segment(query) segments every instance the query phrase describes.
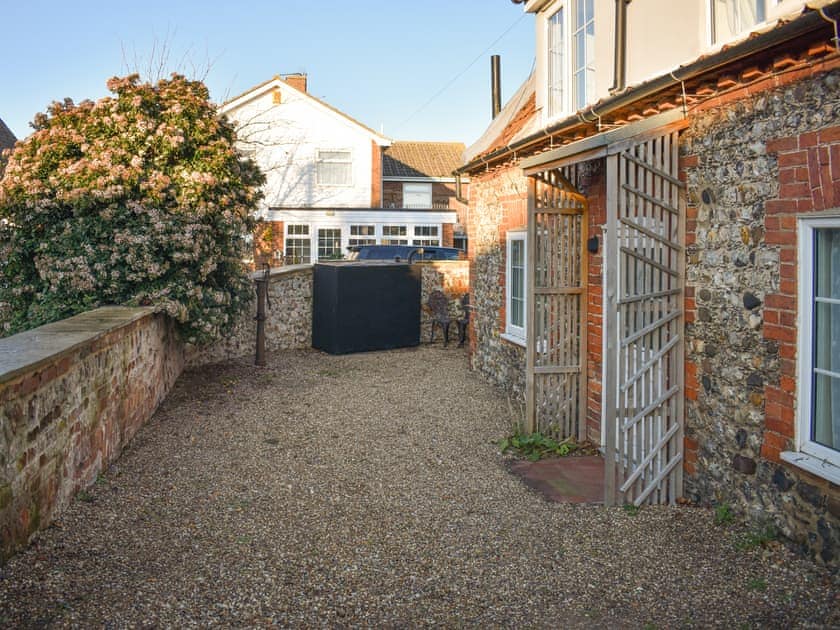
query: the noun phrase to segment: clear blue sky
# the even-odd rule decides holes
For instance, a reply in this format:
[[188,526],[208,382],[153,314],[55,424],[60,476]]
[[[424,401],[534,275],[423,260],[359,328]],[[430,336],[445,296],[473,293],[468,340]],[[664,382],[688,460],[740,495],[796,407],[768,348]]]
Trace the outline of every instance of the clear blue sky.
[[[29,134],[29,122],[53,100],[96,98],[106,95],[105,80],[148,64],[154,46],[168,45],[168,68],[191,72],[192,66],[208,71],[205,79],[214,101],[220,102],[278,74],[307,72],[310,92],[370,127],[396,139],[462,141],[469,144],[483,132],[490,120],[489,55],[502,55],[502,95],[505,102],[531,71],[534,55],[534,18],[507,0],[285,0],[258,2],[175,0],[164,1],[81,0],[77,2],[34,0],[4,0],[0,5],[3,47],[0,63],[0,116],[19,138]],[[464,74],[427,105],[428,101],[464,70]],[[480,54],[481,58],[465,71]]]

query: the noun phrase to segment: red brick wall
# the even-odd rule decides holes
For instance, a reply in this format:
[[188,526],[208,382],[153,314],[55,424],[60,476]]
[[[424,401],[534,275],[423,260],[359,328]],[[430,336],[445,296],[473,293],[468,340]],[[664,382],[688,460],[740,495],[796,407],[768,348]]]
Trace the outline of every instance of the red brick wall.
[[280,221],[266,221],[259,224],[256,230],[254,241],[254,260],[256,268],[261,268],[266,262],[270,265],[277,265],[277,260],[275,257],[275,252],[284,253],[284,222]]
[[382,206],[383,196],[382,165],[384,149],[378,145],[373,141],[371,141],[372,168],[371,195],[370,208],[377,208]]
[[789,449],[795,435],[797,282],[797,215],[837,208],[840,204],[840,125],[767,142],[767,153],[777,155],[779,170],[779,197],[765,203],[765,241],[778,247],[780,256],[780,273],[779,292],[765,296],[763,337],[778,343],[780,359],[780,382],[765,385],[765,428],[761,454],[767,459],[778,462],[780,452]]

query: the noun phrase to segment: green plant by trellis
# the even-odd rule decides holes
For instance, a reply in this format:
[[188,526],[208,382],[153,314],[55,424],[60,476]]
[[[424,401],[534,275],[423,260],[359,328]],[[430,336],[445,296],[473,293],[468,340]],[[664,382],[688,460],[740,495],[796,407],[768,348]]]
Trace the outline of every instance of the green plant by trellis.
[[501,440],[499,444],[502,454],[511,448],[532,462],[548,456],[565,456],[572,452],[576,447],[571,437],[559,442],[551,437],[545,436],[538,432],[528,434],[516,433]]

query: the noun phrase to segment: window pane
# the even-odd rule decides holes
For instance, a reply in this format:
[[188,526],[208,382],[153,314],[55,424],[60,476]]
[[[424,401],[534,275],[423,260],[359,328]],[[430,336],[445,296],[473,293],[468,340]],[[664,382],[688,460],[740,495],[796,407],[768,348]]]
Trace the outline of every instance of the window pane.
[[525,318],[524,302],[525,296],[524,240],[520,239],[510,241],[510,275],[508,279],[510,283],[510,312],[509,316],[511,325],[520,328],[524,328]]
[[285,252],[287,259],[287,264],[308,264],[311,262],[310,239],[291,238],[286,240],[285,247]]
[[384,225],[383,228],[383,236],[397,237],[398,236],[407,236],[407,230],[406,226],[392,226]]
[[840,449],[840,302],[840,248],[840,229],[825,228],[815,230],[814,255],[814,331],[813,348],[814,366],[812,440],[830,448]]
[[766,19],[765,0],[711,0],[713,15],[713,42],[718,42],[730,40]]
[[341,229],[318,229],[318,259],[341,258]]
[[354,236],[375,236],[375,227],[372,225],[350,225],[350,234]]
[[317,176],[318,183],[324,185],[352,185],[352,166],[351,155],[349,151],[318,151]]
[[547,47],[548,58],[547,63],[548,85],[547,103],[549,116],[553,116],[562,112],[564,95],[563,91],[565,67],[563,31],[564,27],[564,10],[562,7],[548,19]]
[[432,184],[411,184],[407,183],[403,185],[403,207],[408,208],[432,208]]

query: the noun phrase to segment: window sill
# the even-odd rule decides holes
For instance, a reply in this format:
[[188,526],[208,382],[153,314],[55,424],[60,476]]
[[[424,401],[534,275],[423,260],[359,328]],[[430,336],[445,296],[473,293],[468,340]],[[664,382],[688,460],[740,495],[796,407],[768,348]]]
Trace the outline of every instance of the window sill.
[[521,337],[511,335],[507,333],[501,333],[500,336],[502,339],[509,342],[522,347],[526,347],[526,340]]
[[840,486],[840,467],[837,466],[827,461],[802,452],[785,451],[780,454],[781,460],[829,481]]

